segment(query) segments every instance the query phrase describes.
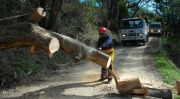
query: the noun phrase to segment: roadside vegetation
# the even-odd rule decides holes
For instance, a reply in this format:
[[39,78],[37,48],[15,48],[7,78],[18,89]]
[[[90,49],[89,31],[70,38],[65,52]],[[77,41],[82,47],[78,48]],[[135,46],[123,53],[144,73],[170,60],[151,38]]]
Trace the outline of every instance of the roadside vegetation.
[[180,42],[179,44],[180,40],[176,40],[176,44],[174,40],[173,40],[170,42],[169,43],[168,37],[163,37],[162,42],[163,40],[163,46],[161,50],[162,51],[157,52],[156,57],[155,55],[155,60],[157,64],[157,68],[160,73],[163,77],[166,83],[171,85],[175,87],[173,87],[173,92],[176,98],[179,99],[180,99],[180,96],[176,94],[176,81],[179,80],[180,76],[180,67],[179,69],[178,64],[174,64],[172,61],[172,57],[169,54],[167,50],[167,49],[166,45],[167,47],[170,43],[171,46],[173,43],[173,46],[177,47],[176,51],[177,50],[178,50],[179,47],[176,46],[179,46]]

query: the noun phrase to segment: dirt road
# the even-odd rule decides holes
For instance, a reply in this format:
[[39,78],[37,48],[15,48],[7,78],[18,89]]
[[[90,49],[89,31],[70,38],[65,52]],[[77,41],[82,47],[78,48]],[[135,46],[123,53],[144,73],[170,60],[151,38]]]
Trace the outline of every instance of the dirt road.
[[[9,90],[5,90],[0,94],[0,98],[5,99],[140,99],[143,97],[134,95],[130,96],[122,96],[118,94],[115,86],[115,82],[114,81],[110,84],[106,84],[103,82],[96,82],[99,78],[100,74],[100,69],[101,67],[93,63],[85,61],[83,61],[77,64],[71,64],[61,65],[57,66],[57,70],[49,74],[52,74],[50,75],[43,75],[35,80],[30,84],[16,87]],[[153,57],[153,56],[157,50],[158,46],[158,39],[156,38],[150,38],[150,41],[145,45],[147,46],[141,46],[141,44],[131,44],[125,47],[120,46],[115,48],[115,70],[118,75],[119,75],[120,79],[120,80],[133,77],[139,77],[140,81],[143,83],[149,84],[151,86],[157,88],[167,88],[167,86],[163,81],[161,77],[158,73],[156,69],[155,64]]]

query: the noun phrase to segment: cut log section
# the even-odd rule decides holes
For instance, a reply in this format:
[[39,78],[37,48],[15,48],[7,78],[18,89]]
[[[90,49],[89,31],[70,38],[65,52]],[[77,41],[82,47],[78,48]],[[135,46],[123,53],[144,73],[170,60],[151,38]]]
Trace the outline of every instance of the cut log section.
[[144,95],[146,96],[155,97],[165,99],[173,99],[172,92],[170,89],[148,89],[146,94]]
[[0,35],[1,33],[0,40],[0,50],[3,50],[11,48],[15,48],[25,46],[32,46],[31,50],[29,51],[33,54],[35,50],[35,47],[42,49],[46,51],[51,54],[52,54],[57,51],[58,51],[60,47],[58,39],[52,36],[51,35],[48,31],[36,25],[27,22],[23,22],[21,23],[20,23],[12,25],[0,27]]
[[180,80],[177,80],[176,83],[176,90],[178,95],[180,95]]
[[121,94],[127,94],[132,93],[133,89],[142,89],[141,84],[139,78],[128,78],[130,79],[125,79],[119,82],[118,83],[118,88],[119,86],[118,90],[119,88],[118,92]]
[[34,13],[33,12],[29,19],[29,21],[35,24],[39,24],[38,23],[42,18],[46,16],[46,12],[44,12],[44,9],[40,7],[38,7]]

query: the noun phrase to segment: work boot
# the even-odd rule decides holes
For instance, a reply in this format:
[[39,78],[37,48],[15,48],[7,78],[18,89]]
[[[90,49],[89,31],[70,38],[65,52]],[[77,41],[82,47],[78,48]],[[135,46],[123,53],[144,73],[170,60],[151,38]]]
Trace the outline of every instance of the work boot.
[[101,81],[103,81],[107,79],[107,77],[102,77],[98,80]]
[[103,81],[107,79],[108,79],[107,74],[107,72],[103,71],[101,73],[101,79],[100,77],[99,81]]
[[108,78],[108,82],[107,80],[106,84],[110,84],[112,82],[112,78]]
[[[110,84],[112,82],[112,75],[110,73],[108,73],[108,81],[105,83]],[[110,71],[112,68],[110,68]],[[112,67],[112,66],[111,66]]]

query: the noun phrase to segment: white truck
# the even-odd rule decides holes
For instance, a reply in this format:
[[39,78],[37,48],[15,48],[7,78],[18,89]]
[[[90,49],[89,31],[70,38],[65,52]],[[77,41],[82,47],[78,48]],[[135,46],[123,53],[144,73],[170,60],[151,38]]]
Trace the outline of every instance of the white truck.
[[148,32],[149,32],[149,28],[146,22],[143,18],[135,17],[137,18],[131,18],[123,19],[122,22],[122,29],[120,31],[120,38],[122,42],[123,46],[126,46],[126,43],[133,42],[140,42],[144,45],[142,46],[145,46],[145,43],[148,42],[149,37]]
[[149,35],[158,34],[156,35],[161,35],[162,33],[162,26],[160,22],[151,22],[149,25]]

